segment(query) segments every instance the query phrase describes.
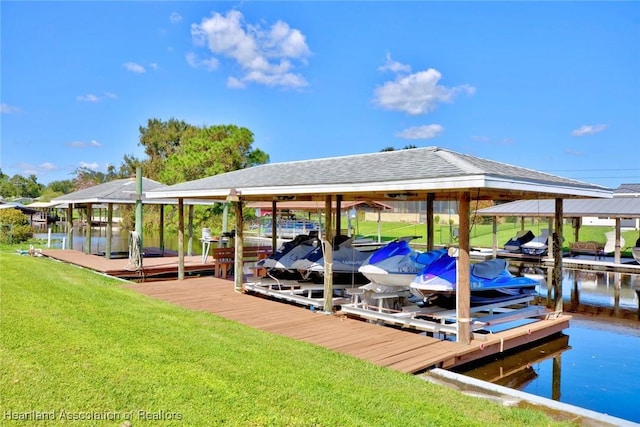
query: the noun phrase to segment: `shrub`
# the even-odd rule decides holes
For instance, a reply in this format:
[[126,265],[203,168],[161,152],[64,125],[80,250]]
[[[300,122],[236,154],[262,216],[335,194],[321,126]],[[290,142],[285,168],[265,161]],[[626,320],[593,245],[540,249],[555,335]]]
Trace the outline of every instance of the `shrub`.
[[2,209],[0,212],[0,243],[19,243],[29,240],[33,235],[33,231],[31,227],[27,216],[17,209]]

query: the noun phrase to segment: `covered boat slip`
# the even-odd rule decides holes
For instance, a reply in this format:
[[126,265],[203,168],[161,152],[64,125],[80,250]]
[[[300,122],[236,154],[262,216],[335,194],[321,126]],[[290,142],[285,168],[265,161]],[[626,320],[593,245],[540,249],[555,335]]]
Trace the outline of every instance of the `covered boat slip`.
[[[571,254],[585,254],[592,255],[591,260],[604,260],[607,255],[613,255],[613,263],[622,264],[621,251],[628,245],[633,248],[633,242],[626,243],[621,236],[622,220],[633,220],[636,230],[640,233],[638,222],[640,218],[640,197],[623,195],[619,195],[609,199],[583,199],[567,200],[563,202],[562,213],[564,219],[571,219],[573,229],[574,243],[570,248]],[[476,215],[493,217],[494,225],[499,217],[519,217],[523,219],[521,232],[524,232],[524,218],[546,218],[549,222],[548,230],[554,230],[553,219],[557,214],[553,200],[541,198],[514,201],[475,211]],[[586,217],[607,218],[615,221],[614,230],[605,233],[607,243],[602,246],[593,242],[581,242],[579,236],[582,220]],[[494,254],[499,252],[499,242],[494,238]],[[500,256],[510,255],[500,250]],[[596,246],[590,248],[591,244]]]
[[[457,339],[468,346],[476,337],[472,334],[469,273],[470,259],[469,236],[472,200],[510,201],[524,199],[554,199],[554,239],[562,239],[563,217],[563,199],[582,198],[612,198],[611,190],[599,186],[502,163],[458,153],[436,147],[427,147],[368,154],[262,165],[149,191],[146,195],[148,199],[161,198],[225,200],[234,203],[236,215],[236,271],[242,271],[242,209],[245,203],[268,200],[276,211],[278,201],[289,200],[325,202],[326,234],[322,239],[331,242],[334,230],[340,230],[340,215],[335,216],[335,228],[333,221],[333,201],[338,212],[343,201],[375,200],[419,200],[427,202],[427,251],[434,248],[433,229],[434,222],[433,201],[438,200],[457,200],[459,207],[458,259],[460,267],[457,286]],[[555,261],[552,284],[555,302],[553,310],[558,317],[562,312],[562,258],[556,243],[552,256]],[[333,295],[332,254],[331,245],[326,245],[328,249],[325,254],[324,295]],[[243,275],[236,274],[234,280],[235,291],[242,292],[244,288]],[[324,303],[324,311],[333,312],[332,302],[328,297]]]

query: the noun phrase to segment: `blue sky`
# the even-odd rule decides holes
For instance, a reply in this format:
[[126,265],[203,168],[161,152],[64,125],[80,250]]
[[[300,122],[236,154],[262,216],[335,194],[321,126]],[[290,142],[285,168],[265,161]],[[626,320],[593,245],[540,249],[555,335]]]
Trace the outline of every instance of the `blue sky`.
[[104,171],[109,164],[120,165],[124,155],[145,156],[139,142],[139,130],[150,118],[183,120],[194,125],[236,124],[254,132],[254,146],[268,153],[272,162],[278,162],[376,152],[386,147],[435,146],[614,188],[623,183],[640,182],[640,2],[272,2],[153,2],[1,2],[1,22],[1,169],[7,176],[36,174],[40,183],[72,178],[78,166]]

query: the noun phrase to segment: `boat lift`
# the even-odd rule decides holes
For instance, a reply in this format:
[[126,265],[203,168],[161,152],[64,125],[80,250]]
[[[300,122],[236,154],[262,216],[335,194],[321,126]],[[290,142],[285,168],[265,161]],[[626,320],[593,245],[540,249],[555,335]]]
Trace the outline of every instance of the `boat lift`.
[[[367,299],[376,301],[376,305],[367,302],[364,297],[366,290],[354,284],[334,284],[334,289],[343,295],[332,297],[332,304],[338,313],[381,324],[385,324],[435,334],[458,335],[458,326],[456,320],[456,310],[437,306],[421,307],[415,304],[404,305],[398,310],[387,308],[385,302],[406,298],[410,292],[404,291],[381,293],[371,293]],[[549,318],[555,314],[541,306],[529,305],[535,297],[530,295],[512,300],[471,307],[471,330],[475,339],[482,339],[482,330],[511,322],[534,321],[541,318]],[[321,310],[324,306],[324,297],[313,297],[319,292],[323,292],[323,285],[293,280],[287,280],[265,277],[256,281],[244,283],[244,287],[246,291],[297,304],[307,306],[312,310]]]

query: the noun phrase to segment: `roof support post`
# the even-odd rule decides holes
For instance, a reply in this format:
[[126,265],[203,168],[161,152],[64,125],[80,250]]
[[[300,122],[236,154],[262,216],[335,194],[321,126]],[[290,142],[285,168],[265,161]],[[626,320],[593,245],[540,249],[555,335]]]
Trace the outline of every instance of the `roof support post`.
[[193,232],[194,210],[194,206],[195,205],[191,204],[188,207],[188,233],[187,254],[190,256],[194,255],[193,254]]
[[553,231],[550,235],[551,240],[550,251],[548,251],[554,258],[553,271],[552,286],[554,290],[554,311],[559,314],[563,312],[562,281],[562,274],[563,264],[562,259],[563,213],[563,198],[555,198],[555,225],[551,231]]
[[328,194],[325,198],[325,235],[322,241],[324,256],[324,290],[323,294],[324,304],[324,311],[327,313],[332,313],[333,309],[333,243],[332,220],[332,196]]
[[234,242],[235,246],[234,255],[235,253],[234,264],[234,290],[239,293],[243,293],[243,281],[244,277],[243,270],[243,244],[244,246],[243,237],[243,203],[241,197],[238,201],[234,202],[235,214],[235,237]]
[[493,216],[492,219],[492,229],[493,241],[492,250],[493,258],[497,258],[498,240],[498,231],[497,216]]
[[621,219],[622,218],[618,217],[615,220],[615,248],[614,261],[617,265],[621,262]]
[[459,205],[459,249],[457,263],[456,306],[457,304],[457,322],[458,326],[457,341],[463,344],[467,345],[471,343],[470,312],[470,259],[469,255],[470,195],[468,191],[461,194]]
[[165,255],[165,251],[164,230],[164,204],[160,204],[159,221],[159,242],[161,251],[163,256]]
[[435,193],[428,193],[426,200],[426,208],[427,212],[426,221],[427,230],[426,231],[426,235],[427,251],[430,251],[434,249],[434,205]]
[[271,227],[272,239],[272,253],[276,253],[274,252],[278,249],[277,240],[277,226],[276,217],[277,207],[277,203],[274,199],[274,201],[272,201],[272,211],[271,209],[272,215]]
[[179,197],[178,202],[178,280],[184,280],[184,199]]
[[74,205],[73,203],[69,203],[67,209],[67,221],[66,219],[67,225],[67,248],[70,250],[74,249],[73,248],[73,215]]
[[341,205],[343,196],[341,195],[337,195],[336,198],[336,209],[335,213],[336,219],[336,230],[335,235],[339,237],[342,233],[341,226]]
[[579,242],[579,234],[581,226],[581,217],[574,217],[572,223],[573,221],[574,229],[574,240],[575,242]]
[[86,209],[86,222],[85,235],[84,254],[91,254],[91,234],[92,216],[92,212],[93,208],[91,203],[88,203]]
[[[143,218],[142,195],[142,169],[139,165],[136,169],[136,190],[135,213],[135,230],[138,235],[138,237],[140,244],[140,253],[142,254],[144,241],[143,236]],[[141,254],[141,259],[143,258]]]
[[106,234],[105,255],[106,259],[111,259],[112,245],[112,231],[113,209],[113,204],[108,202],[107,209],[107,215]]

